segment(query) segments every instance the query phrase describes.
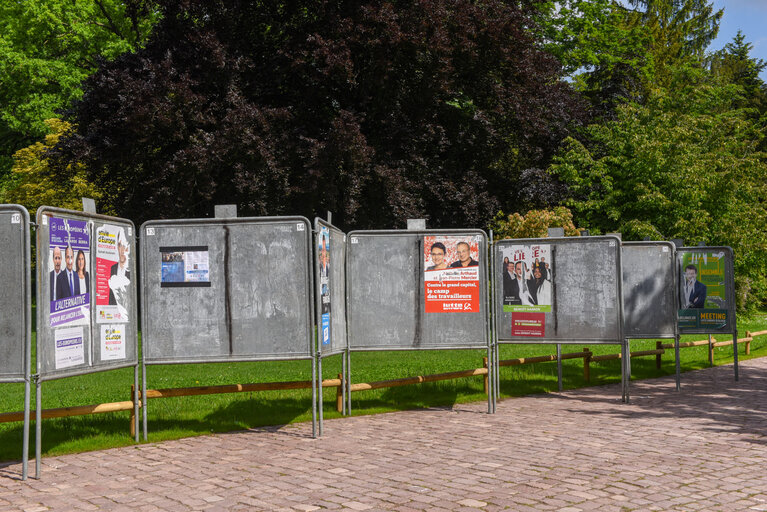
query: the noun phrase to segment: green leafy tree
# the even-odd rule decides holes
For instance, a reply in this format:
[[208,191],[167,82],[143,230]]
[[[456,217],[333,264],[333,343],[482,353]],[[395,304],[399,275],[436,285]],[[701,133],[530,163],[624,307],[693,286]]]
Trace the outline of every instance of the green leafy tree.
[[566,236],[577,236],[581,233],[575,226],[572,213],[568,208],[561,206],[548,209],[531,210],[524,215],[517,213],[509,215],[499,212],[489,226],[497,239],[514,238],[542,238],[548,236],[548,228],[559,227],[563,228]]
[[94,0],[82,1],[60,0],[5,0],[0,3],[0,181],[9,168],[11,154],[16,150],[29,144],[47,134],[46,120],[57,116],[57,111],[68,106],[72,100],[81,97],[80,83],[97,68],[101,59],[112,59],[125,52],[138,48],[148,35],[159,14],[146,0]]
[[[5,203],[15,203],[25,206],[33,218],[38,207],[44,205],[79,210],[82,204],[81,197],[89,197],[98,201],[103,195],[98,189],[87,181],[84,168],[76,165],[66,180],[61,180],[53,177],[50,172],[47,152],[56,145],[60,138],[70,130],[70,124],[54,118],[44,122],[51,132],[42,141],[17,151],[13,156],[14,164],[9,178],[0,191],[0,200]],[[110,213],[110,208],[101,206],[102,213]]]
[[674,69],[686,61],[701,62],[710,43],[716,38],[724,9],[714,10],[712,0],[626,0],[636,10],[629,16],[646,28],[650,36],[650,46],[646,49],[652,62],[653,70],[651,81],[645,84],[650,89],[669,86]]
[[699,68],[684,67],[673,74],[671,84],[672,93],[661,93],[652,96],[646,105],[627,104],[619,107],[616,121],[589,127],[590,147],[573,139],[569,140],[565,150],[550,170],[570,187],[572,198],[566,202],[582,225],[602,231],[621,231],[626,239],[684,239],[691,243],[702,241],[710,245],[728,245],[734,248],[736,256],[736,281],[743,305],[747,298],[763,303],[767,298],[767,239],[763,230],[767,217],[764,200],[767,195],[767,166],[765,156],[758,148],[763,136],[760,125],[738,106],[744,90],[736,85],[712,85]]
[[531,22],[515,3],[498,0],[428,0],[391,2],[332,0],[275,3],[244,0],[163,2],[163,17],[144,48],[104,64],[85,84],[85,93],[71,117],[78,130],[58,145],[62,163],[84,162],[94,183],[122,192],[109,198],[122,214],[137,220],[155,217],[207,215],[215,202],[236,202],[243,214],[301,213],[310,216],[332,210],[341,226],[369,227],[403,225],[408,217],[428,217],[433,226],[483,226],[499,209],[513,203],[525,168],[546,168],[562,139],[584,120],[581,102],[568,83],[558,80],[560,64],[540,48],[527,29]]
[[732,83],[742,86],[747,95],[762,94],[765,84],[759,75],[767,66],[767,62],[750,56],[753,45],[746,41],[744,34],[739,30],[732,42],[726,44],[722,50],[714,53],[710,59],[709,67],[713,75],[727,83]]

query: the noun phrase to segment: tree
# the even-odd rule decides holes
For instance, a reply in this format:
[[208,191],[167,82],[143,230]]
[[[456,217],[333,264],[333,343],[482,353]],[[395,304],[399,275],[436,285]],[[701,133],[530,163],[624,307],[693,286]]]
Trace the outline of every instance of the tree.
[[434,226],[483,226],[498,209],[515,201],[520,171],[532,167],[545,168],[560,142],[583,117],[579,101],[567,83],[558,81],[559,62],[539,49],[526,30],[532,23],[513,4],[496,0],[362,2],[343,0],[276,2],[191,0],[165,3],[161,21],[144,48],[107,63],[85,83],[85,94],[71,115],[78,132],[59,145],[63,162],[83,161],[95,183],[115,191],[110,197],[120,212],[137,220],[151,217],[208,215],[214,202],[237,202],[242,214],[321,213],[332,209],[341,225],[364,227],[403,225],[408,216],[428,217]]
[[145,40],[157,18],[157,13],[146,0],[103,0],[81,1],[55,0],[16,0],[0,2],[0,181],[9,168],[12,153],[47,134],[46,120],[57,116],[57,111],[81,95],[80,82],[97,68],[101,58],[112,59],[118,55],[136,48]]
[[736,253],[736,282],[741,300],[752,299],[751,305],[767,301],[767,240],[762,229],[767,218],[764,200],[767,195],[767,166],[764,155],[758,148],[763,136],[761,125],[737,106],[744,90],[735,85],[719,85],[708,83],[705,74],[697,67],[685,67],[672,73],[671,93],[653,95],[646,105],[627,104],[619,107],[616,121],[589,127],[591,149],[572,139],[550,170],[570,187],[572,198],[566,202],[582,225],[602,232],[621,231],[626,239],[685,239],[690,243],[705,242],[709,245],[730,245]]
[[559,227],[563,228],[566,236],[577,236],[581,233],[575,226],[572,213],[568,208],[560,206],[550,209],[530,210],[524,215],[516,213],[507,216],[503,212],[499,212],[491,224],[496,239],[517,238],[543,238],[548,237],[548,228]]
[[651,43],[648,48],[653,68],[651,82],[646,84],[649,88],[668,87],[674,69],[688,61],[699,62],[703,60],[706,49],[718,34],[719,25],[724,9],[714,10],[712,0],[627,0],[629,5],[636,9],[632,17],[649,31]]
[[[67,180],[63,181],[52,178],[48,164],[47,153],[70,129],[70,125],[58,119],[48,119],[46,125],[50,131],[43,141],[17,151],[13,156],[14,163],[10,177],[0,191],[0,200],[5,203],[16,203],[25,206],[34,219],[37,208],[44,205],[79,210],[82,204],[81,197],[88,197],[98,200],[102,197],[101,192],[86,180],[83,166],[75,166]],[[102,213],[110,213],[110,208],[106,204],[102,209]]]

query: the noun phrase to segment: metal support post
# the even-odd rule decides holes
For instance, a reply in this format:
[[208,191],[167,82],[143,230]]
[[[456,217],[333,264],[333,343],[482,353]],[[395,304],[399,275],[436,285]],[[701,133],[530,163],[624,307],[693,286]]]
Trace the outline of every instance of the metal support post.
[[675,363],[676,385],[676,390],[679,391],[681,390],[680,373],[681,375],[680,358],[680,339],[681,337],[678,333],[675,338]]
[[41,386],[39,375],[35,375],[36,387],[36,423],[35,427],[36,433],[35,453],[36,459],[35,466],[36,464],[36,471],[35,478],[39,480],[41,477],[41,453],[42,431],[41,425],[42,419],[42,409]]
[[322,356],[321,351],[317,351],[318,371],[318,404],[319,426],[319,435],[322,436],[323,434],[324,410],[324,392],[323,381],[322,360]]
[[147,372],[146,365],[142,360],[142,408],[143,430],[143,437],[144,441],[148,441],[148,433],[147,410],[148,406],[147,395]]

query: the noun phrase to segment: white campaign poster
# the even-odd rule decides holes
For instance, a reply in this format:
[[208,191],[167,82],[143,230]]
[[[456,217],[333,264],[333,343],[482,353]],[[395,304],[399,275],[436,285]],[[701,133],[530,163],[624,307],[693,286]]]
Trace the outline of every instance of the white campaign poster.
[[126,355],[124,332],[124,325],[118,324],[112,324],[108,325],[101,325],[101,360],[118,360],[125,359]]
[[62,369],[82,364],[85,362],[84,357],[83,327],[68,327],[54,330],[55,336],[55,369]]
[[130,261],[130,244],[123,227],[108,224],[104,224],[96,229],[96,319],[98,324],[106,324],[129,321],[128,309],[129,289],[131,276]]

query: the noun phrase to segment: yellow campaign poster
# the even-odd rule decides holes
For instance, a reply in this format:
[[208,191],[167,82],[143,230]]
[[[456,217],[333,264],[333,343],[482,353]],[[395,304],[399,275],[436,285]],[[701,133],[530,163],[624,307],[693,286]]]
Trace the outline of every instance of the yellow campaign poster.
[[683,252],[681,259],[679,295],[680,293],[679,328],[684,329],[705,329],[720,330],[728,324],[728,313],[726,277],[727,253],[723,251],[700,251]]

